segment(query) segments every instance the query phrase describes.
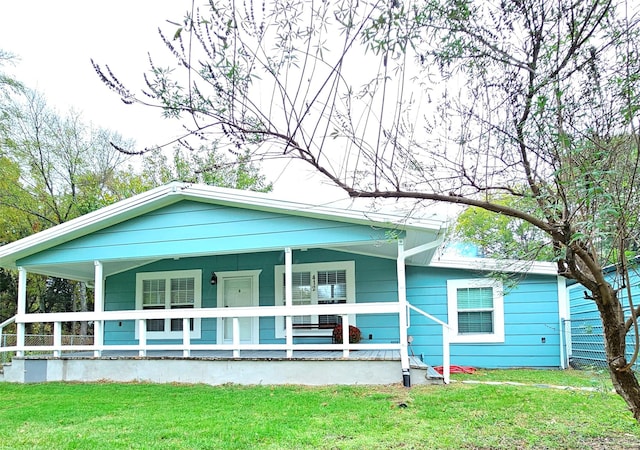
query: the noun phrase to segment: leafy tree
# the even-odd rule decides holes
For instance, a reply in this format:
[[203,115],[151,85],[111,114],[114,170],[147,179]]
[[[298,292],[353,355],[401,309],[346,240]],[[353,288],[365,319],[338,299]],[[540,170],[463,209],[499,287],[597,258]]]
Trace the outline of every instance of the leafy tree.
[[[451,237],[451,241],[471,244],[478,248],[482,256],[492,258],[547,261],[553,261],[555,255],[549,239],[542,231],[525,221],[501,214],[497,214],[478,207],[467,207],[458,217]],[[510,207],[517,207],[516,200],[509,195],[502,198],[491,199],[495,203]]]
[[178,180],[186,182],[201,183],[214,186],[263,192],[268,192],[272,189],[272,185],[266,182],[265,176],[261,174],[257,165],[252,162],[248,154],[237,155],[234,160],[217,151],[215,145],[208,148],[202,147],[196,152],[180,147],[174,149],[173,158],[171,162],[159,147],[144,156],[142,178],[151,187],[159,186],[168,182]]
[[124,154],[115,150],[110,143],[114,142],[123,147],[133,146],[116,133],[86,125],[78,113],[71,111],[65,117],[50,109],[41,94],[27,90],[24,95],[12,103],[8,120],[9,128],[4,134],[0,152],[20,167],[20,182],[16,186],[29,196],[32,201],[16,203],[15,198],[0,194],[0,204],[24,211],[40,223],[34,231],[65,222],[87,212],[85,205],[94,201],[92,197],[106,189],[110,179],[126,158]]
[[22,84],[1,70],[5,66],[15,64],[16,57],[10,53],[0,49],[0,133],[6,131],[7,126],[6,122],[9,114],[7,110],[12,95],[23,91],[24,87]]
[[[112,148],[111,141],[123,146],[130,145],[115,133],[87,125],[81,119],[80,115],[72,111],[64,117],[50,109],[40,94],[24,88],[16,94],[7,97],[4,106],[6,127],[0,130],[0,205],[1,243],[7,243],[72,219],[107,203],[106,195],[111,191],[110,186],[126,156]],[[83,283],[77,283],[67,280],[51,279],[29,274],[28,311],[49,312],[67,310],[87,310],[91,306]],[[6,301],[15,302],[15,295],[3,296]],[[0,308],[10,312],[15,308],[12,304]],[[81,333],[86,334],[86,323],[82,323]],[[16,278],[16,273],[7,273],[12,277]]]
[[8,205],[28,205],[31,200],[25,191],[20,187],[20,169],[17,164],[7,157],[0,157],[0,188],[1,196],[6,199],[5,202],[0,202],[0,245],[14,241],[31,234],[34,224],[29,215],[25,213],[24,208],[15,208]]
[[[0,92],[5,98],[10,95],[11,92],[18,92],[22,91],[24,87],[23,84],[16,80],[12,77],[3,72],[0,72]],[[16,56],[10,53],[0,49],[0,67],[4,66],[8,64],[15,64]]]
[[0,269],[0,323],[3,322],[16,314],[16,301],[18,289],[15,276],[5,269]]
[[[24,88],[19,94],[8,97],[5,106],[7,127],[0,132],[0,244],[7,243],[69,220],[175,179],[246,189],[269,191],[270,186],[254,164],[245,157],[239,157],[240,164],[233,163],[212,148],[198,153],[177,150],[170,165],[160,151],[145,157],[146,170],[139,174],[130,166],[123,170],[127,157],[124,153],[134,145],[114,132],[86,124],[78,113],[71,111],[64,116],[51,109],[39,93]],[[34,312],[47,312],[87,310],[92,306],[84,284],[55,278],[47,278],[29,274],[28,310]],[[11,290],[5,295],[0,291],[0,298],[10,303],[1,309],[11,314],[14,310],[15,297]],[[86,323],[82,323],[81,334],[87,334]],[[7,272],[7,276],[15,278],[17,274]]]
[[[640,139],[637,128],[640,99],[640,44],[637,11],[631,2],[606,0],[544,0],[488,2],[477,0],[435,0],[427,2],[374,2],[350,0],[310,3],[302,1],[238,2],[211,1],[207,10],[191,10],[169,35],[160,35],[177,61],[176,68],[161,68],[152,61],[143,97],[128,89],[108,68],[93,63],[101,79],[127,103],[137,102],[161,107],[167,117],[182,118],[193,137],[219,140],[234,149],[247,149],[253,158],[286,157],[303,160],[354,197],[405,198],[473,206],[529,224],[549,236],[559,274],[582,283],[601,314],[607,359],[615,390],[624,398],[636,419],[640,421],[640,386],[631,368],[635,358],[627,359],[625,336],[637,327],[638,302],[630,303],[631,316],[625,316],[618,292],[629,283],[627,250],[638,242],[638,179]],[[618,275],[612,283],[604,276],[603,268],[615,259]],[[510,195],[514,202],[496,201]]]

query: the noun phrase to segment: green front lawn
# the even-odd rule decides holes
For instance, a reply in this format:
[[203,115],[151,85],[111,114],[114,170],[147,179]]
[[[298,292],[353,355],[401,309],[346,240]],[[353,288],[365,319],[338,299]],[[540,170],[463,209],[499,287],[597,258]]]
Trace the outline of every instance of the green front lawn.
[[[399,386],[363,387],[235,386],[120,384],[51,384],[19,385],[0,383],[0,448],[104,449],[109,448],[182,448],[362,449],[461,448],[629,448],[640,444],[640,429],[618,396],[608,393],[606,387],[595,392],[586,392],[503,385],[467,384],[455,381],[451,385],[405,388]],[[453,376],[454,380],[470,379],[527,382],[535,376],[534,383],[567,384],[563,379],[590,385],[594,376],[572,371],[483,371],[474,376]]]

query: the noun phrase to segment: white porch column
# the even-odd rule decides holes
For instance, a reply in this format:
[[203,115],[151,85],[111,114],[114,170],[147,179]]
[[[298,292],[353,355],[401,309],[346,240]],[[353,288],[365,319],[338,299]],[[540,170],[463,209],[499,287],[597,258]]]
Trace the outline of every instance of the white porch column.
[[450,374],[451,370],[450,359],[450,328],[447,326],[442,326],[443,353],[443,380],[445,384],[450,384]]
[[349,315],[341,315],[342,321],[342,343],[345,347],[343,350],[343,357],[348,359],[349,355],[349,351],[348,346],[350,344],[349,321]]
[[[292,273],[292,249],[287,247],[285,250],[285,306],[288,308],[292,307],[293,303],[293,289],[292,282],[293,284]],[[292,348],[293,342],[293,329],[292,316],[288,314],[285,318],[285,331],[287,350],[287,358],[293,358],[293,352]]]
[[145,357],[147,353],[147,338],[146,319],[138,319],[138,329],[139,337],[138,335],[139,343],[139,357]]
[[58,322],[54,322],[54,328],[53,343],[54,347],[53,356],[57,358],[61,356],[62,336],[62,323],[57,321]]
[[232,333],[233,355],[234,358],[240,358],[240,352],[239,348],[240,342],[240,334],[239,317],[233,317],[232,322]]
[[[16,316],[16,322],[17,344],[18,348],[24,347],[25,343],[25,325],[23,317],[26,313],[27,307],[26,289],[27,281],[27,271],[22,267],[18,267],[18,292]],[[18,350],[15,355],[19,357],[24,356],[24,351]]]
[[406,292],[405,254],[404,251],[404,241],[399,238],[398,243],[397,270],[398,288],[399,318],[400,348],[400,354],[404,385],[408,387],[410,384],[410,365],[408,351],[408,339],[407,335],[408,329],[408,312]]
[[184,347],[183,352],[183,357],[188,357],[191,355],[190,350],[191,340],[190,336],[191,330],[190,331],[191,325],[191,318],[182,318],[183,334],[183,343]]
[[565,370],[568,366],[569,357],[571,353],[571,330],[565,325],[570,322],[570,308],[565,277],[557,276],[557,288],[558,294],[559,314],[560,362],[560,367]]
[[101,316],[104,311],[104,283],[103,266],[101,262],[96,260],[94,263],[94,311],[96,318],[94,321],[94,347],[96,348],[94,351],[94,356],[98,358],[101,354],[103,343],[103,321]]

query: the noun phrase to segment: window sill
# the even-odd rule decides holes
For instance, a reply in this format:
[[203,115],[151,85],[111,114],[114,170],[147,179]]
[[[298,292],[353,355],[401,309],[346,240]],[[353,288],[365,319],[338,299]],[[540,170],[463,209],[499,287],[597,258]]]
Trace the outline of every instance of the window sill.
[[461,335],[456,335],[451,337],[450,342],[452,344],[483,344],[500,343],[504,343],[504,335],[496,334],[465,334]]

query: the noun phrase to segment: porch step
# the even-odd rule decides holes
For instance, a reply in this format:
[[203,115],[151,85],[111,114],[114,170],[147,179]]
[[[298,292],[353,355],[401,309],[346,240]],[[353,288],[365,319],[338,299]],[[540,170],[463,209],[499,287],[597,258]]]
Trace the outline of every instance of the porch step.
[[435,371],[432,367],[426,368],[411,368],[411,385],[444,385],[444,379],[442,375]]
[[432,367],[426,364],[419,359],[414,357],[410,357],[411,377],[411,385],[444,385],[444,377]]

